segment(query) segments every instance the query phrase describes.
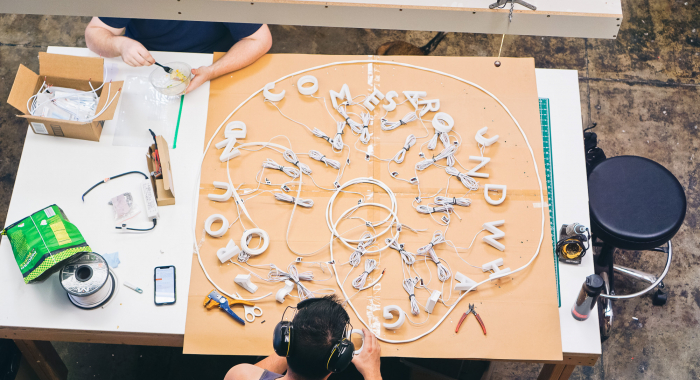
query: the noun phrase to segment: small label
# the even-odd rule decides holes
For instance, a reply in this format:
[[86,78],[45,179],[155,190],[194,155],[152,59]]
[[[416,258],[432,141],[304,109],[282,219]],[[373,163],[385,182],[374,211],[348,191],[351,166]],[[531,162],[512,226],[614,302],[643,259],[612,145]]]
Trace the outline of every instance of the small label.
[[30,123],[35,133],[39,134],[43,134],[48,135],[48,133],[47,129],[43,123],[32,122]]
[[72,241],[64,226],[63,222],[59,220],[55,223],[51,223],[50,226],[56,238],[59,245],[64,245],[72,242]]
[[58,125],[51,125],[52,130],[54,135],[64,137],[64,135],[62,131],[62,128]]
[[48,219],[56,215],[54,210],[50,207],[48,209],[47,207],[44,211]]

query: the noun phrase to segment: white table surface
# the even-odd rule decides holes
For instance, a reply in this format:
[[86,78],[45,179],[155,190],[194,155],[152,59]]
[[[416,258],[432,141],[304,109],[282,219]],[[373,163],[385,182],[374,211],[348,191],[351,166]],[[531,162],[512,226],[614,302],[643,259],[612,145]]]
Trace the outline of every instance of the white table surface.
[[[79,228],[93,250],[102,253],[119,252],[121,263],[115,271],[120,281],[128,281],[141,287],[145,293],[139,294],[120,285],[118,291],[107,306],[89,311],[78,310],[68,300],[55,275],[38,285],[25,285],[13,257],[8,238],[3,236],[0,251],[0,326],[174,334],[184,334],[192,254],[191,224],[192,220],[193,181],[204,142],[209,88],[208,83],[185,97],[180,126],[177,148],[171,152],[177,204],[158,208],[161,216],[155,231],[145,234],[125,234],[113,229],[111,210],[106,204],[108,199],[127,190],[138,194],[139,176],[129,176],[112,181],[93,190],[83,203],[80,198],[83,192],[102,178],[131,170],[147,171],[144,148],[112,146],[117,117],[106,123],[99,143],[37,135],[28,130],[6,222],[11,223],[55,202]],[[556,202],[556,216],[558,223],[579,222],[589,226],[588,201],[577,71],[536,69],[539,96],[549,98],[550,105]],[[578,322],[571,317],[570,309],[585,277],[593,272],[592,255],[586,255],[581,266],[559,265],[561,300],[560,316],[562,335],[563,353],[600,354],[601,349],[596,311],[586,322]],[[162,265],[176,265],[178,299],[175,305],[155,306],[153,302],[153,268]],[[153,52],[158,61],[184,61],[195,67],[212,63],[212,55]],[[116,63],[119,70],[114,80],[122,80],[128,75],[149,75],[151,68],[132,68],[122,63],[120,59],[105,59],[109,63]],[[49,47],[49,53],[95,56],[85,48]],[[41,182],[65,185],[41,186]],[[145,217],[140,216],[143,226],[149,223]]]

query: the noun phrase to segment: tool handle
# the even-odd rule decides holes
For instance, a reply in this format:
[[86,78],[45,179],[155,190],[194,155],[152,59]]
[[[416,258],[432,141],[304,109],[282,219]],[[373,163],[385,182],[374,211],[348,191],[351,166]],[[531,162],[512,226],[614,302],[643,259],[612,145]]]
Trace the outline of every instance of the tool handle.
[[230,315],[233,319],[242,324],[245,325],[245,321],[238,316],[230,307],[223,307],[223,305],[220,305],[221,309],[223,310]]
[[483,334],[486,335],[486,329],[484,324],[482,320],[479,315],[480,314],[474,313],[476,318],[478,321],[483,331]]
[[459,330],[463,322],[468,315],[468,313],[464,313],[460,319],[457,326],[456,327],[455,332],[456,334]]

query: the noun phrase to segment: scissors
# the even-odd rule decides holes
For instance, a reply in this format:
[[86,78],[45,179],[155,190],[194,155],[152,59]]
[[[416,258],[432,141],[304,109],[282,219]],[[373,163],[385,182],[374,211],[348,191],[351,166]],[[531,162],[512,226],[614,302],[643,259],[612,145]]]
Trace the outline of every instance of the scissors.
[[244,305],[245,320],[249,323],[253,323],[254,322],[256,317],[260,317],[263,313],[261,308],[256,306],[252,306]]
[[[245,321],[238,316],[231,308],[234,305],[238,304],[242,304],[245,309],[249,307],[253,309],[252,313],[253,317],[262,315],[262,311],[259,307],[254,307],[254,303],[248,301],[238,300],[230,300],[226,297],[220,294],[216,290],[212,290],[204,300],[204,306],[209,309],[219,306],[218,307],[223,310],[228,314],[236,321],[244,325],[245,325]],[[255,308],[260,309],[260,315],[255,314]]]

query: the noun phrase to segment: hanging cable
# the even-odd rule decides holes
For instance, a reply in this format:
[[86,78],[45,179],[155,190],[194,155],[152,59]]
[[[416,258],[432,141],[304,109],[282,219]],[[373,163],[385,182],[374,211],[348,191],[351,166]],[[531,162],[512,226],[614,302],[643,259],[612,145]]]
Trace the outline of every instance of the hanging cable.
[[348,114],[346,109],[347,105],[346,104],[342,104],[338,106],[337,110],[344,119],[344,120],[350,127],[353,131],[358,131],[362,129],[363,125],[350,118]]
[[318,151],[314,150],[310,150],[308,154],[310,158],[325,163],[326,165],[331,167],[337,170],[340,169],[340,164],[337,160],[330,159]]
[[408,278],[403,281],[403,287],[405,291],[409,294],[409,298],[411,307],[411,313],[415,316],[420,315],[420,309],[417,301],[415,295],[415,286],[419,279],[417,278]]
[[360,263],[362,257],[366,252],[368,247],[374,244],[375,238],[369,231],[365,231],[361,237],[361,241],[358,243],[357,247],[350,256],[349,260],[349,264],[354,267],[357,267]]
[[359,132],[353,129],[354,132],[359,134],[359,139],[361,143],[365,144],[365,145],[369,143],[372,135],[369,131],[368,127],[372,116],[368,113],[359,113],[362,121],[362,128]]
[[409,112],[402,118],[399,121],[393,122],[383,118],[381,120],[381,130],[388,131],[393,130],[401,126],[413,121],[418,120],[418,117],[415,112]]
[[346,123],[347,122],[343,121],[341,122],[337,122],[337,126],[336,133],[332,141],[332,146],[335,151],[340,151],[343,149],[344,145],[342,137]]
[[471,177],[465,173],[459,172],[456,168],[452,167],[446,167],[445,170],[448,175],[455,176],[458,178],[465,187],[471,190],[478,190],[479,186],[479,183]]
[[417,254],[426,255],[436,264],[438,272],[438,278],[441,282],[445,282],[447,280],[451,277],[451,273],[449,269],[441,263],[441,259],[437,255],[434,249],[435,245],[447,242],[442,231],[438,230],[433,234],[433,238],[429,244],[418,249]]
[[295,179],[299,177],[300,174],[298,169],[291,167],[285,167],[277,163],[273,160],[268,158],[267,160],[262,163],[262,167],[265,168],[277,170],[281,171],[290,177]]
[[450,145],[437,155],[432,158],[421,161],[416,164],[415,168],[420,171],[424,170],[433,165],[438,161],[442,159],[446,159],[447,163],[450,167],[454,165],[454,155],[458,147],[454,145]]
[[434,135],[433,136],[429,141],[427,145],[427,149],[432,150],[436,149],[438,137],[446,149],[450,144],[450,139],[448,133],[444,132],[435,131]]
[[408,135],[405,141],[403,148],[394,156],[393,161],[397,163],[398,164],[402,163],[404,161],[405,155],[411,147],[415,145],[416,141],[416,137],[412,134]]
[[364,288],[366,280],[369,274],[376,269],[377,265],[376,260],[372,259],[365,259],[365,271],[361,274],[352,282],[352,286],[356,289],[360,290],[360,289]]
[[274,196],[276,200],[290,203],[298,205],[302,207],[309,208],[313,207],[314,203],[313,199],[308,199],[296,198],[290,195],[283,193],[275,192]]
[[137,171],[131,171],[127,172],[110,177],[106,178],[102,181],[97,183],[87,190],[82,196],[82,200],[84,203],[84,198],[87,194],[100,185],[109,181],[126,175],[133,174],[139,174],[143,175],[145,179],[149,179],[148,175],[144,174],[143,172]]
[[432,207],[424,205],[419,205],[416,207],[416,211],[423,214],[431,214],[437,212],[445,212],[449,213],[454,212],[454,208],[453,205],[449,204],[444,204],[446,205],[439,205],[436,207]]
[[467,207],[471,205],[471,200],[468,198],[452,197],[436,196],[434,199],[434,203],[440,205],[453,205]]
[[304,174],[308,175],[312,174],[312,170],[305,164],[300,162],[297,157],[295,153],[290,149],[288,149],[283,152],[283,158],[288,162],[293,164],[299,168]]
[[415,262],[415,256],[413,253],[409,252],[404,249],[404,244],[400,244],[397,240],[392,243],[391,238],[386,238],[385,243],[391,248],[399,252],[403,261],[408,265],[413,265]]

